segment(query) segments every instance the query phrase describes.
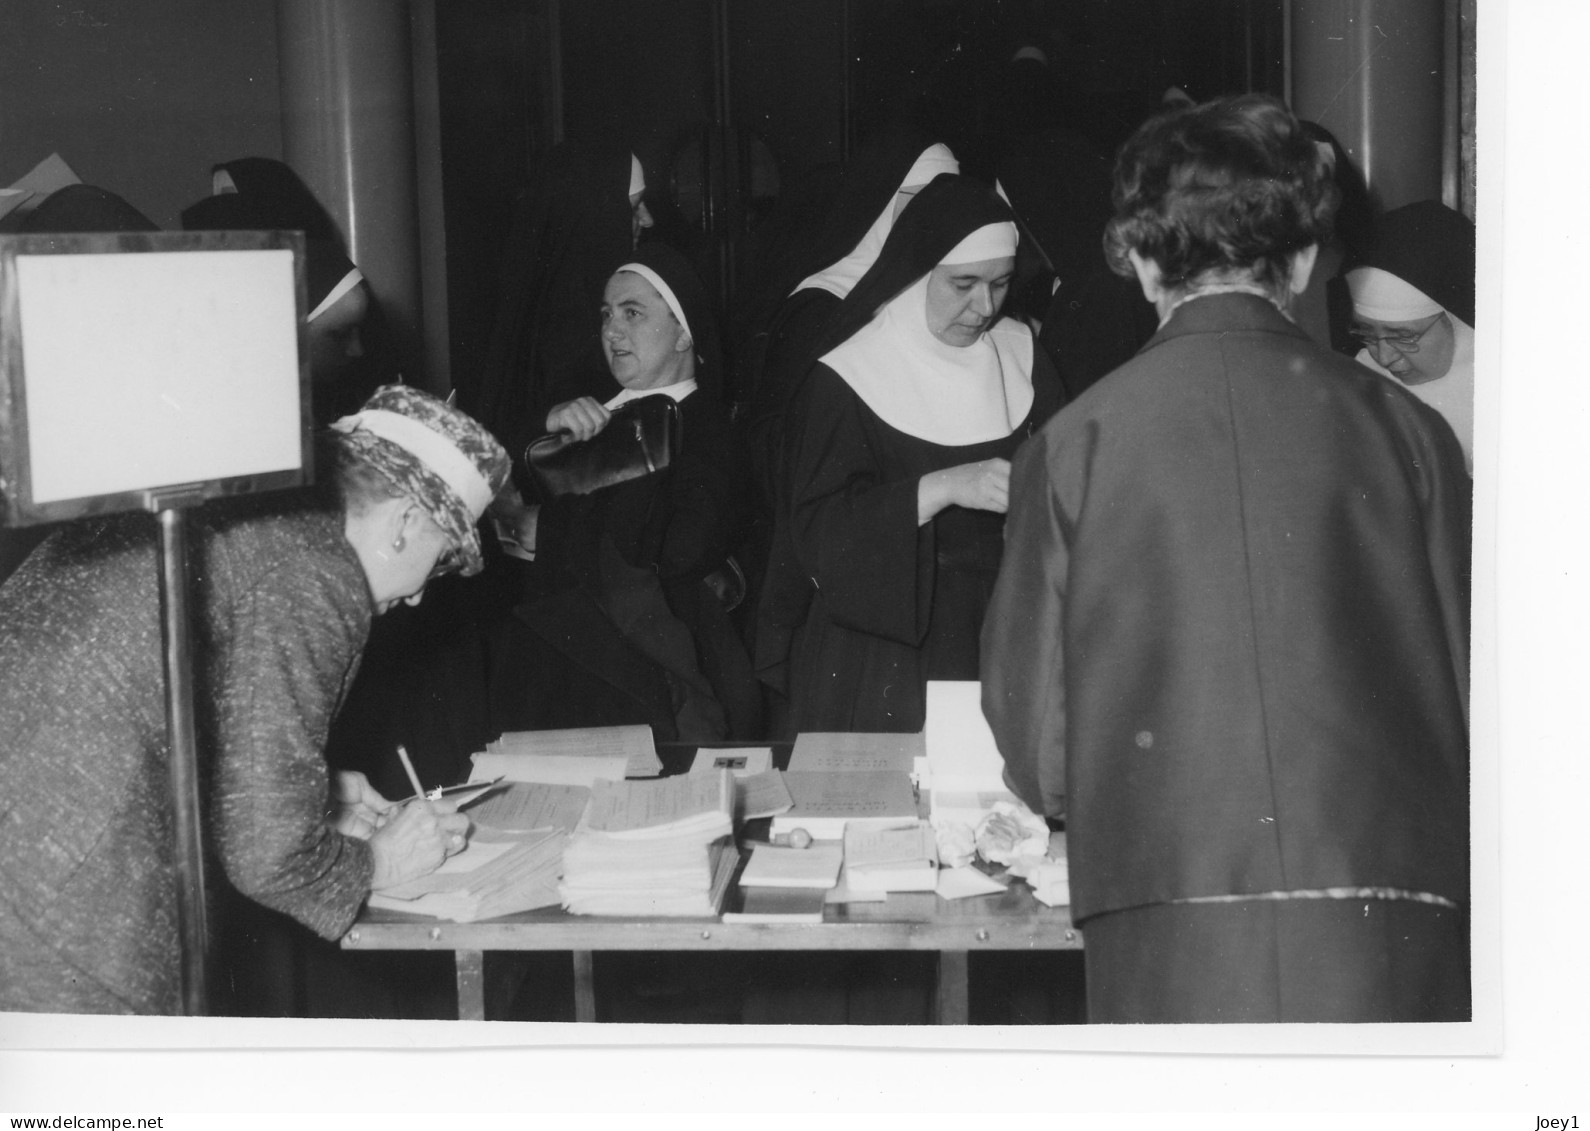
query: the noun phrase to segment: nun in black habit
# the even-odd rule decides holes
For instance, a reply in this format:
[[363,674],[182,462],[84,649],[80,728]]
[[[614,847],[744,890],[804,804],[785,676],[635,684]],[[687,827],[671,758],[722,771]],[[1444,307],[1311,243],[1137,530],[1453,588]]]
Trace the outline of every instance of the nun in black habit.
[[925,683],[931,679],[977,679],[981,617],[999,567],[1010,456],[1063,403],[1057,377],[1026,325],[999,315],[1014,267],[1018,233],[1009,207],[990,188],[970,178],[948,175],[935,179],[903,210],[875,263],[841,305],[825,335],[822,353],[794,394],[785,423],[784,474],[790,486],[789,502],[779,515],[794,555],[770,564],[757,638],[759,674],[790,695],[792,731],[917,731],[925,720]]
[[776,294],[764,331],[753,337],[753,396],[746,422],[748,441],[765,499],[773,504],[779,492],[774,483],[784,415],[790,394],[803,377],[825,325],[848,294],[876,260],[899,213],[914,194],[940,174],[960,171],[948,147],[919,132],[909,131],[861,152],[848,168],[823,225],[811,242],[771,273]]
[[648,723],[659,739],[714,740],[757,733],[761,697],[742,644],[708,581],[739,540],[749,508],[747,467],[720,394],[721,353],[711,303],[689,260],[664,244],[647,244],[610,275],[600,304],[601,342],[610,372],[604,388],[552,408],[547,427],[587,440],[607,426],[612,410],[637,397],[667,396],[678,404],[683,436],[668,468],[583,495],[565,495],[524,504],[537,496],[523,463],[515,464],[521,500],[501,499],[495,512],[511,555],[512,615],[488,633],[489,714],[493,731]]
[[626,146],[562,144],[549,151],[543,168],[519,198],[505,245],[497,312],[483,366],[454,374],[460,407],[490,428],[510,452],[522,451],[525,444],[545,432],[546,415],[553,406],[586,395],[596,395],[612,382],[599,347],[597,314],[606,282],[614,269],[628,256],[651,219],[643,200],[646,188],[641,164]]

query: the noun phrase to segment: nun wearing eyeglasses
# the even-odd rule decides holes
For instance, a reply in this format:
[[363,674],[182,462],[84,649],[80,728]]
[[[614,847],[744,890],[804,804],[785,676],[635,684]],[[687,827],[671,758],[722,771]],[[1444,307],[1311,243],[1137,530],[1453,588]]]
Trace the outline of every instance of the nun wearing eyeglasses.
[[1475,228],[1465,216],[1434,201],[1423,201],[1387,212],[1376,226],[1368,253],[1346,277],[1353,304],[1352,334],[1362,346],[1355,359],[1369,368],[1400,383],[1443,416],[1458,437],[1470,475],[1473,471]]
[[[231,888],[334,941],[347,931],[369,893],[427,874],[465,845],[469,821],[445,801],[388,802],[359,774],[330,775],[323,753],[329,727],[356,672],[374,618],[398,605],[417,603],[430,580],[448,571],[477,572],[482,561],[475,523],[508,474],[507,454],[480,425],[437,399],[402,386],[387,386],[322,439],[320,484],[306,493],[282,492],[215,503],[196,515],[193,541],[198,729],[205,760],[204,837]],[[173,858],[155,521],[145,513],[69,523],[43,543],[0,588],[0,784],[6,800],[0,823],[0,1009],[76,1013],[178,1013],[181,1005],[176,862]]]
[[792,400],[785,426],[784,474],[791,494],[783,514],[794,560],[772,564],[767,593],[802,600],[764,603],[757,640],[761,673],[789,695],[791,731],[918,731],[923,726],[928,679],[977,679],[979,627],[1000,564],[1010,458],[1022,441],[1060,406],[1059,381],[1025,325],[999,315],[1014,269],[1018,233],[1009,207],[992,189],[969,177],[942,174],[916,195],[897,219],[877,261],[856,284],[834,316],[820,354]]

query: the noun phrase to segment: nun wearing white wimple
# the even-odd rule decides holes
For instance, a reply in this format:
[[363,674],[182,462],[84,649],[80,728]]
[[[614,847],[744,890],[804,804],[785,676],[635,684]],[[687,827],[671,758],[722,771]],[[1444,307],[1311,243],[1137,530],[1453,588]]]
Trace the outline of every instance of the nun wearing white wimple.
[[1398,382],[1444,417],[1458,438],[1468,470],[1473,474],[1475,229],[1465,216],[1434,201],[1422,201],[1387,212],[1376,224],[1369,250],[1345,278],[1353,301],[1352,335],[1361,345],[1356,361]]
[[784,475],[792,497],[782,514],[794,557],[771,565],[757,636],[759,674],[789,696],[789,731],[920,731],[928,679],[976,679],[981,618],[999,567],[1010,458],[1023,439],[1060,407],[1059,380],[1025,324],[999,316],[1013,270],[1018,236],[1010,208],[993,190],[972,178],[944,174],[925,187],[899,216],[876,262],[851,291],[825,333],[824,348],[792,400],[785,426]]

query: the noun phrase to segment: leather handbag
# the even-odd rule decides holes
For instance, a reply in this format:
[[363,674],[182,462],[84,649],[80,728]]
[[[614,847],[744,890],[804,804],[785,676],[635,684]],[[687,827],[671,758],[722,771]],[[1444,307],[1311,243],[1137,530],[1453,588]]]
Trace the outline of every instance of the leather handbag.
[[671,463],[682,439],[682,423],[677,402],[663,394],[632,399],[615,409],[603,430],[586,441],[577,441],[567,432],[550,433],[532,442],[525,451],[525,463],[539,491],[548,498],[589,493],[666,469]]

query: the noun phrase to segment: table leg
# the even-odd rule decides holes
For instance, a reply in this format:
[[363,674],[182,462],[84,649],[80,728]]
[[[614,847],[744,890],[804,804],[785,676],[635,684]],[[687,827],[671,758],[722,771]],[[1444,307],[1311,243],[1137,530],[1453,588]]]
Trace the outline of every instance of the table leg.
[[592,951],[573,951],[572,955],[574,979],[575,1021],[582,1023],[593,1023],[596,1019],[593,962]]
[[968,992],[969,966],[968,951],[941,951],[939,955],[936,999],[935,1004],[935,1023],[942,1025],[964,1025],[969,1023],[969,999]]
[[483,952],[474,950],[458,950],[455,955],[459,1020],[485,1021]]

